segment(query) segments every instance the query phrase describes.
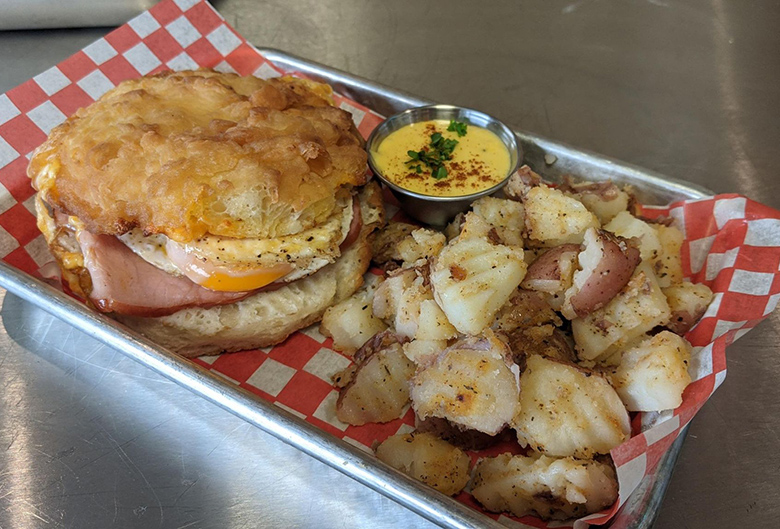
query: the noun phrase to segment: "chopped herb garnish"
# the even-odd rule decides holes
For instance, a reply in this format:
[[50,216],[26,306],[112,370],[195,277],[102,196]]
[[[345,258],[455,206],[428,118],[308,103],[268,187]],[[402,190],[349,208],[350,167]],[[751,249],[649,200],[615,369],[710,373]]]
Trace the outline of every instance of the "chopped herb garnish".
[[467,124],[462,122],[454,121],[456,120],[451,120],[447,130],[451,132],[456,132],[459,137],[465,136],[467,133]]
[[[445,178],[448,173],[446,167],[444,167],[444,162],[452,159],[452,153],[454,149],[458,144],[458,140],[446,138],[439,132],[434,132],[430,138],[430,144],[419,151],[408,150],[407,153],[410,159],[406,161],[410,168],[418,173],[422,173],[422,166],[424,165],[431,170],[431,176],[437,180]],[[465,135],[465,124],[458,124],[463,126],[463,134],[458,132],[459,136]],[[450,125],[451,128],[454,123],[458,123],[453,121]]]

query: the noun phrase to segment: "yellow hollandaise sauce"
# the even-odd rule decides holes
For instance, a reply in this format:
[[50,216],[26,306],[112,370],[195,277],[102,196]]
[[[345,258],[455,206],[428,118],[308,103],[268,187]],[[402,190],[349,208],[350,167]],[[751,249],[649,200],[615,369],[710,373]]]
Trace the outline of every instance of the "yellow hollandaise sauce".
[[376,167],[386,179],[400,187],[421,194],[437,196],[458,196],[467,195],[490,188],[504,180],[510,168],[510,154],[501,139],[491,131],[477,126],[443,120],[432,120],[411,124],[391,133],[375,147],[371,153]]

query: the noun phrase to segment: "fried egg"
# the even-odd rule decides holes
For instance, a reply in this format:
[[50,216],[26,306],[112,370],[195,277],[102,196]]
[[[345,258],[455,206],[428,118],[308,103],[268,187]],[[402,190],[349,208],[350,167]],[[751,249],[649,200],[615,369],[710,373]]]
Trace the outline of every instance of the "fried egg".
[[117,237],[136,254],[150,264],[172,275],[184,276],[205,288],[222,291],[252,291],[275,282],[286,283],[310,275],[333,261],[340,255],[339,246],[347,237],[355,214],[351,197],[341,201],[340,208],[323,224],[298,234],[272,239],[231,239],[213,236],[207,236],[186,244],[177,243],[162,234],[144,235],[140,229],[132,230]]

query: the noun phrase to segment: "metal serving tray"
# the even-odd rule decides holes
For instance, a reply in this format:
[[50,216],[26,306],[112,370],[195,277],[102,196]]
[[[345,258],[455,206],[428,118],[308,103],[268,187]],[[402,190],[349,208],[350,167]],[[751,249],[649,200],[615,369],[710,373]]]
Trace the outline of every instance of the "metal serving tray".
[[[297,448],[441,526],[455,528],[504,526],[476,511],[400,473],[366,453],[195,364],[170,352],[47,284],[0,261],[0,286],[30,302],[135,360],[283,441]],[[708,190],[598,155],[577,149],[522,131],[515,131],[524,153],[524,161],[552,180],[567,173],[595,180],[609,179],[633,185],[643,203],[666,204],[675,200],[700,198],[713,194]],[[276,50],[260,48],[260,53],[284,70],[303,72],[313,78],[330,84],[335,90],[384,115],[389,115],[410,107],[426,105],[432,102],[332,68]],[[656,474],[646,478],[623,506],[620,527],[649,528],[655,520],[685,436],[685,430],[660,461]]]

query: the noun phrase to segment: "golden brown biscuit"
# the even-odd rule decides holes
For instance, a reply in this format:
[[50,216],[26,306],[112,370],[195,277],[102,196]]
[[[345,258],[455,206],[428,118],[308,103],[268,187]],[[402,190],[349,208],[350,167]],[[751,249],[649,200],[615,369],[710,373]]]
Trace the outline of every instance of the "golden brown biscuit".
[[366,158],[362,140],[347,112],[331,106],[329,86],[290,77],[268,80],[200,70],[192,72],[169,72],[124,82],[53,130],[48,140],[34,154],[27,172],[44,200],[57,209],[79,218],[90,232],[118,235],[137,227],[148,234],[162,233],[177,241],[188,242],[208,234],[239,238],[271,238],[298,233],[322,222],[334,213],[338,198],[366,182]]

